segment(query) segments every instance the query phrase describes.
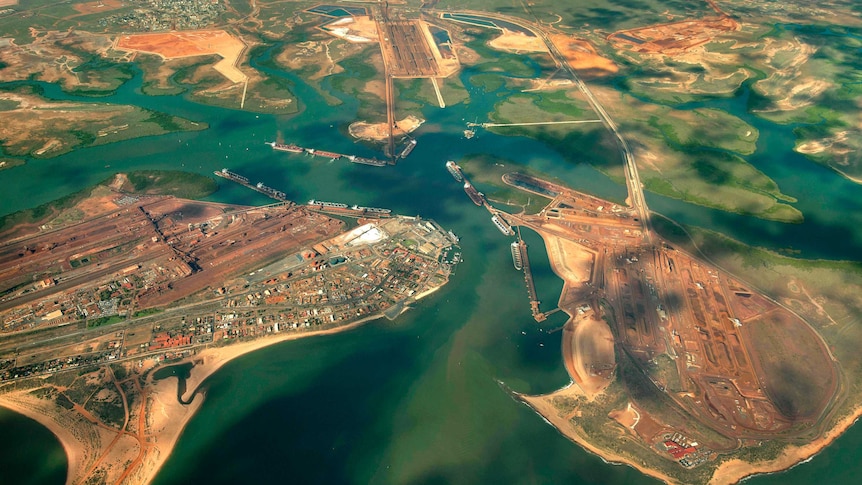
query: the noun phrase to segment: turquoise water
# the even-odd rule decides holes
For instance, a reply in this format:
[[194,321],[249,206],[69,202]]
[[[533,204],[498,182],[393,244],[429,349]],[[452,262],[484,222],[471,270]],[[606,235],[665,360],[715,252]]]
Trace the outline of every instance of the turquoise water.
[[[472,141],[461,138],[465,120],[484,119],[505,88],[490,92],[469,82],[476,71],[467,69],[460,75],[472,96],[469,103],[441,110],[430,106],[423,111],[427,122],[417,133],[419,144],[407,160],[383,169],[275,152],[263,144],[279,135],[289,142],[346,153],[372,156],[380,154],[341,135],[358,106],[352,102],[333,108],[301,80],[283,72],[308,103],[299,116],[267,116],[206,107],[175,97],[146,97],[138,94],[141,80],[137,77],[105,101],[143,106],[210,124],[210,130],[153,137],[82,150],[50,160],[36,160],[0,173],[4,188],[0,209],[3,214],[48,201],[93,184],[120,170],[172,168],[207,174],[224,166],[286,192],[294,200],[320,199],[392,208],[395,212],[433,218],[462,237],[463,261],[449,284],[394,322],[376,322],[343,334],[284,343],[232,361],[206,382],[207,400],[190,423],[156,481],[160,484],[217,482],[388,483],[653,483],[628,467],[608,465],[566,440],[526,407],[511,398],[507,389],[533,393],[549,392],[569,382],[560,360],[561,313],[538,325],[531,318],[522,276],[512,268],[508,239],[494,228],[486,211],[476,208],[442,166],[446,160],[482,152],[520,161],[557,176],[575,188],[616,200],[624,199],[625,189],[585,164],[573,164],[540,143],[528,139],[500,136],[482,131]],[[789,131],[745,114],[746,93],[735,98],[705,103],[738,114],[761,130],[758,152],[748,159],[778,182],[783,192],[798,199],[806,221],[799,225],[778,224],[707,209],[648,194],[651,208],[681,221],[719,230],[743,241],[775,249],[796,248],[806,257],[857,258],[862,228],[862,188],[792,153],[793,139]],[[38,424],[9,413],[0,413],[0,456],[15,456],[16,469],[0,465],[0,483],[61,483],[62,449]],[[758,483],[807,483],[816,478],[837,484],[862,471],[855,461],[862,434],[857,426],[823,454],[785,474],[753,480]],[[554,308],[562,284],[551,272],[539,236],[525,231],[543,310]],[[259,194],[219,179],[220,188],[211,200],[251,205],[269,202]],[[48,96],[69,99],[54,86],[44,85]],[[269,51],[252,62],[266,67]],[[30,438],[36,445],[18,446]]]
[[0,483],[14,483],[23,485],[54,484],[63,484],[66,478],[67,460],[60,443],[50,431],[35,421],[0,407],[0,437]]

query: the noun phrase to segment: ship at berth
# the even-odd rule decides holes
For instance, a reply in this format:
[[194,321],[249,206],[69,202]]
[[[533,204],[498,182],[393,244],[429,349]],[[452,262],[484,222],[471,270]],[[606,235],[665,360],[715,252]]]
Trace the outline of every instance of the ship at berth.
[[275,150],[283,151],[293,153],[302,153],[306,150],[302,147],[294,144],[283,144],[275,142],[266,142],[266,144],[271,146]]
[[511,254],[513,261],[514,268],[519,271],[523,269],[523,261],[522,257],[520,244],[517,240],[511,243]]
[[463,173],[462,175],[461,168],[456,163],[450,160],[446,162],[446,168],[456,181],[461,182],[464,180]]
[[313,199],[308,201],[307,205],[312,206],[318,206],[328,208],[345,209],[349,208],[347,204],[322,201],[318,201]]
[[354,205],[350,208],[355,211],[359,211],[368,213],[383,214],[390,214],[392,210],[388,209],[371,207],[366,207]]
[[491,219],[494,224],[502,234],[509,236],[513,236],[515,234],[511,226],[498,216],[494,215]]
[[474,203],[478,206],[483,206],[485,202],[484,195],[476,190],[474,186],[468,182],[465,182],[464,189],[467,194]]

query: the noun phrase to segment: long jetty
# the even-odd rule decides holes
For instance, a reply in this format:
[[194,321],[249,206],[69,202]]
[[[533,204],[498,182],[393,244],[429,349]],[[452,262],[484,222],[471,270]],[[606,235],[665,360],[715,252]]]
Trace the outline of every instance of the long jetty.
[[534,282],[529,259],[526,243],[520,238],[518,242],[518,247],[521,258],[527,291],[530,302],[531,310],[534,319],[538,322],[544,321],[546,319],[546,315],[540,311],[540,304]]
[[239,184],[263,194],[273,199],[290,205],[294,205],[293,201],[288,200],[286,194],[283,192],[264,185],[262,182],[255,184],[250,183],[249,179],[236,173],[230,171],[226,168],[219,171],[215,171],[214,174],[218,176],[235,182]]
[[[353,163],[361,164],[380,167],[385,166],[389,163],[385,160],[381,160],[374,158],[370,158],[344,154],[312,148],[307,148],[292,144],[285,144],[273,142],[266,142],[266,144],[271,146],[275,150],[298,154],[305,154],[335,160],[346,159]],[[410,152],[415,145],[415,142],[407,146],[402,154],[401,158],[405,158]]]

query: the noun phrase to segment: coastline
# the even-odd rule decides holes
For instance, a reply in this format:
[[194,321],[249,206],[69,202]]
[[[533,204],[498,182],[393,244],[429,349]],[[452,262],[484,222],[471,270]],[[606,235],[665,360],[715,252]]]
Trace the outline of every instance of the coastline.
[[324,330],[298,333],[285,333],[281,335],[261,338],[246,342],[220,347],[206,349],[196,355],[171,364],[175,365],[187,362],[196,362],[203,360],[203,363],[196,363],[191,370],[191,374],[186,380],[186,391],[181,398],[184,402],[193,397],[205,380],[229,362],[241,356],[269,346],[283,342],[318,336],[330,335],[354,329],[366,323],[383,317],[382,314],[364,318],[346,325]]
[[559,394],[569,394],[582,395],[578,389],[571,391],[574,386],[570,384],[562,389],[549,394],[537,396],[531,396],[523,394],[515,393],[516,397],[522,401],[547,422],[551,425],[562,435],[590,453],[597,456],[607,463],[616,463],[631,466],[645,475],[658,479],[666,483],[679,484],[679,482],[668,476],[639,464],[617,454],[603,450],[593,445],[573,428],[567,420],[559,415],[547,399]]
[[[788,446],[777,459],[762,462],[752,463],[733,458],[718,465],[708,483],[712,485],[737,484],[745,479],[756,475],[778,473],[786,471],[813,458],[830,445],[862,417],[862,406],[858,406],[821,437],[812,442],[802,446]],[[515,393],[516,397],[522,401],[566,438],[572,441],[585,450],[601,458],[603,461],[631,466],[646,475],[673,484],[681,483],[673,478],[614,453],[603,450],[591,444],[588,440],[575,430],[568,420],[558,414],[549,399],[557,395],[580,394],[578,390],[571,384],[550,394],[535,396]]]
[[[182,397],[184,405],[178,400],[177,381],[170,378],[154,382],[150,376],[144,387],[148,399],[152,399],[152,406],[144,419],[150,424],[151,433],[146,435],[146,444],[139,457],[141,465],[129,470],[124,483],[146,484],[151,482],[170,456],[184,429],[205,400],[205,394],[198,392],[206,379],[232,360],[265,347],[288,341],[340,333],[360,327],[366,323],[383,317],[382,314],[367,317],[343,326],[322,330],[265,337],[247,342],[216,348],[203,349],[200,353],[169,365],[197,362],[191,370],[191,374],[186,380],[186,391]],[[86,469],[106,453],[105,444],[99,443],[98,448],[78,438],[70,427],[61,423],[64,410],[49,402],[33,398],[30,406],[9,396],[20,396],[24,401],[28,400],[27,390],[0,394],[0,406],[34,420],[44,426],[55,435],[63,448],[67,459],[66,485],[70,485],[81,482]]]
[[302,333],[285,334],[277,337],[262,338],[247,342],[224,347],[207,349],[196,355],[172,365],[203,360],[203,363],[197,364],[190,370],[191,374],[186,380],[186,391],[181,397],[184,403],[192,399],[189,405],[179,404],[175,385],[169,387],[168,394],[174,402],[188,410],[174,433],[160,450],[159,456],[151,463],[143,463],[149,468],[139,470],[136,474],[142,477],[141,483],[150,483],[170,456],[183,431],[188,423],[205,400],[205,395],[201,394],[198,399],[198,391],[207,378],[212,375],[229,362],[244,355],[278,343],[306,338],[339,333],[357,328],[368,322],[381,318],[381,315],[367,317],[347,325],[329,329]]
[[807,444],[800,446],[790,446],[783,451],[779,457],[773,460],[755,464],[748,463],[738,459],[732,459],[720,464],[713,474],[710,484],[737,483],[746,478],[756,475],[784,472],[816,456],[850,428],[862,415],[862,406],[857,406],[852,412],[840,420],[822,436]]

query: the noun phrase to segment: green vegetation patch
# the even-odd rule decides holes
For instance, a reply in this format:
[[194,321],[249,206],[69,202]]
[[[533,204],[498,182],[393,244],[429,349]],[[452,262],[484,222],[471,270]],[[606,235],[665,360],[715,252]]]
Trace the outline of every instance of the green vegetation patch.
[[767,219],[788,222],[800,222],[803,214],[785,202],[794,203],[795,199],[782,193],[776,182],[741,157],[754,152],[759,133],[757,129],[729,113],[714,109],[677,110],[663,105],[642,102],[620,93],[607,92],[605,108],[611,111],[636,158],[641,177],[647,189],[653,192],[705,206]]
[[68,195],[33,208],[27,209],[3,216],[0,220],[0,231],[5,232],[14,227],[21,225],[27,225],[46,221],[49,217],[58,215],[63,210],[73,207],[86,198],[92,193],[92,187]]
[[[426,106],[439,106],[439,102],[435,91],[429,79],[418,78],[414,79],[398,79],[394,81],[397,103],[396,110],[420,110]],[[437,83],[446,106],[450,106],[463,103],[469,99],[469,94],[458,77],[454,76],[450,78],[438,79]]]
[[18,158],[4,157],[0,154],[0,171],[23,165],[26,163],[25,160]]
[[[505,173],[518,172],[523,173],[550,181],[565,184],[561,180],[520,163],[514,161],[485,154],[468,155],[462,159],[458,163],[470,180],[481,188],[489,200],[511,206],[520,207],[527,213],[538,213],[550,200],[518,189],[504,183],[501,178]],[[490,191],[485,187],[491,187]]]
[[200,199],[210,195],[217,190],[217,184],[212,178],[202,175],[188,172],[163,170],[143,170],[126,173],[127,182],[122,187],[122,191],[134,194],[149,195],[170,195],[187,199]]
[[92,328],[109,325],[121,322],[126,318],[118,315],[112,315],[114,316],[98,317],[100,318],[91,319],[87,321],[87,328]]
[[37,87],[21,85],[0,90],[1,99],[28,104],[28,109],[20,108],[10,103],[3,104],[7,109],[0,109],[7,124],[2,129],[2,146],[5,153],[14,157],[24,157],[49,158],[63,154],[78,148],[100,145],[139,137],[164,134],[179,131],[201,130],[207,128],[206,123],[199,123],[163,113],[128,105],[67,101],[55,101],[42,97]]

